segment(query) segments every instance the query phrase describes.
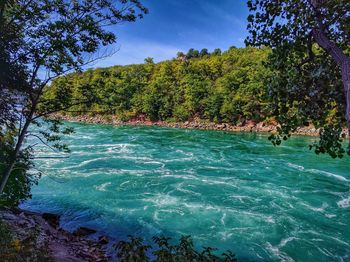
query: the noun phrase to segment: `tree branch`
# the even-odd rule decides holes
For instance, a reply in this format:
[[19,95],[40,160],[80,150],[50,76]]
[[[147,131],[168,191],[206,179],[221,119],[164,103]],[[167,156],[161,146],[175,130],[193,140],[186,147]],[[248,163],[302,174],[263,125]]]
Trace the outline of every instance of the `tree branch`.
[[44,113],[42,113],[34,117],[33,120],[35,120],[39,118],[44,117],[53,113],[54,113],[65,110],[77,105],[87,104],[87,103],[91,102],[91,100],[87,100],[87,101],[80,102],[68,105],[68,106],[55,109],[49,111]]
[[307,63],[312,62],[314,59],[314,54],[312,48],[312,34],[311,32],[308,36],[307,45],[307,53],[308,57],[301,62],[301,63],[296,66],[299,71],[303,65]]
[[35,134],[30,133],[26,135],[26,137],[31,136],[32,136],[40,140],[40,142],[44,144],[44,145],[48,147],[53,151],[56,153],[58,153],[58,151],[51,146],[46,142],[39,136]]

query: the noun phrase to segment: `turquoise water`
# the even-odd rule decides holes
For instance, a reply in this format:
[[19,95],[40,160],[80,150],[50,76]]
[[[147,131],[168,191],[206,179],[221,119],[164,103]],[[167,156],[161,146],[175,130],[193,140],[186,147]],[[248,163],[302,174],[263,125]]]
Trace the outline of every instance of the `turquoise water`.
[[[72,230],[81,225],[98,229],[100,233],[122,240],[129,234],[141,236],[149,240],[153,235],[162,234],[177,238],[181,235],[192,235],[197,246],[214,246],[223,251],[230,249],[242,260],[259,261],[350,261],[350,160],[334,160],[325,156],[316,156],[305,146],[312,142],[312,138],[296,137],[279,147],[273,147],[265,135],[228,133],[217,131],[184,130],[155,127],[120,127],[74,124],[69,124],[75,127],[77,133],[65,139],[73,151],[67,159],[37,159],[37,168],[45,174],[38,185],[33,190],[33,199],[21,205],[28,210],[61,213],[63,227]],[[40,153],[46,157],[50,153]]]

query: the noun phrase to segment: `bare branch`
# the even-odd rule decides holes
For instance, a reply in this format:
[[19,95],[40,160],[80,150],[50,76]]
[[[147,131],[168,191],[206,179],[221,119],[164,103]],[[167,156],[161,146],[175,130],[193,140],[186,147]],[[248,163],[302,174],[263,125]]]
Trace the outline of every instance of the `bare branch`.
[[26,137],[31,136],[35,137],[40,140],[41,144],[42,143],[56,153],[58,153],[58,151],[51,146],[46,142],[39,136],[32,133],[27,133]]

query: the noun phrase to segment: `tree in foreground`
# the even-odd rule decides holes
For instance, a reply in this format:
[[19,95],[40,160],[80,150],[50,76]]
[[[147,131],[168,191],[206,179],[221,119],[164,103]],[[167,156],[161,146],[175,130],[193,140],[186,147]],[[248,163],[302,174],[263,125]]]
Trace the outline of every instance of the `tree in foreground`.
[[[245,42],[249,45],[259,46],[268,46],[272,48],[272,52],[267,62],[266,66],[274,72],[272,77],[267,80],[268,94],[271,100],[272,112],[280,125],[279,134],[270,137],[275,145],[280,144],[282,140],[286,140],[297,127],[311,122],[316,128],[320,128],[320,139],[318,143],[310,145],[310,149],[314,148],[316,153],[327,153],[334,158],[343,156],[345,152],[342,145],[345,135],[342,128],[346,126],[350,131],[350,60],[349,56],[350,46],[350,2],[346,0],[283,0],[279,1],[269,0],[264,1],[256,0],[248,0],[248,6],[251,13],[248,18],[248,28],[250,35]],[[350,154],[350,144],[347,149],[347,153]]]
[[[20,0],[18,1],[1,1],[0,10],[0,28],[1,76],[0,85],[1,89],[0,108],[1,112],[0,121],[0,144],[1,148],[0,161],[0,190],[1,200],[13,195],[13,186],[19,183],[16,174],[20,170],[22,175],[30,165],[28,161],[32,156],[34,145],[24,145],[26,139],[30,136],[56,150],[66,150],[65,146],[59,143],[60,133],[70,133],[71,129],[61,129],[60,122],[47,120],[47,124],[43,126],[41,118],[51,113],[67,109],[74,105],[89,102],[83,99],[74,101],[64,99],[69,91],[69,87],[63,87],[60,93],[61,99],[53,101],[48,100],[43,97],[44,90],[52,80],[73,70],[80,70],[83,66],[108,55],[107,51],[100,53],[96,52],[102,47],[116,42],[116,36],[109,26],[124,22],[131,22],[147,13],[147,9],[137,0],[103,0],[93,1],[81,0],[77,1],[59,0]],[[35,131],[29,131],[30,125],[36,125]],[[9,180],[11,175],[15,179]]]

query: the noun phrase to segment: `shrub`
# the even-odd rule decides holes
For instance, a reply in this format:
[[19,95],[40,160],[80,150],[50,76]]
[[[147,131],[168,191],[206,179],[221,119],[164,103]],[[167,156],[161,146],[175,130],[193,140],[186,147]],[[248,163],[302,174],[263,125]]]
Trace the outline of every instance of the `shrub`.
[[203,247],[201,252],[196,251],[194,248],[193,242],[190,236],[182,236],[178,244],[172,245],[170,243],[171,238],[162,236],[156,236],[152,238],[157,247],[153,249],[152,253],[150,253],[151,247],[150,245],[145,245],[142,239],[129,236],[129,241],[121,241],[114,245],[117,251],[117,259],[128,262],[130,261],[139,262],[153,261],[158,262],[175,262],[179,261],[190,262],[236,262],[237,260],[234,253],[228,251],[219,256],[213,253],[218,250],[210,247]]

